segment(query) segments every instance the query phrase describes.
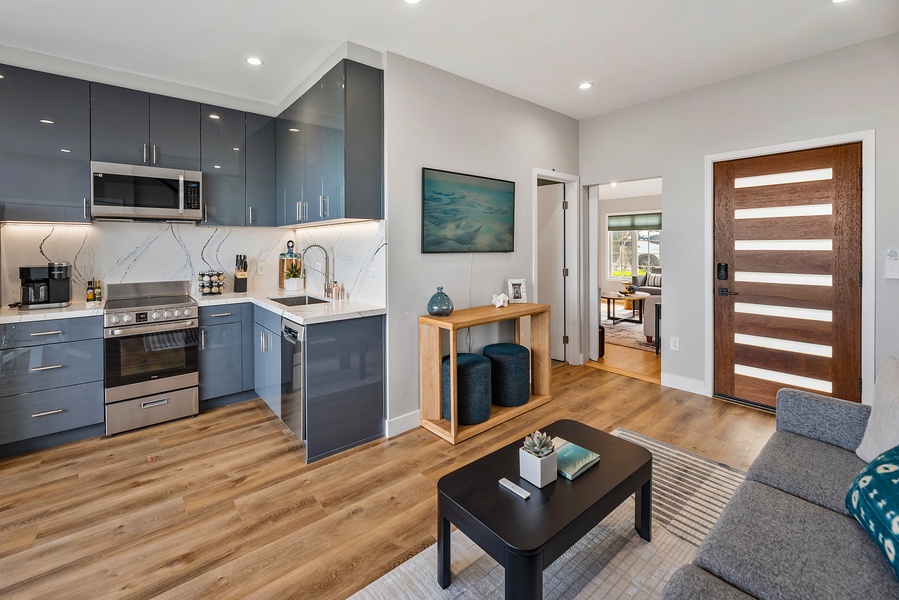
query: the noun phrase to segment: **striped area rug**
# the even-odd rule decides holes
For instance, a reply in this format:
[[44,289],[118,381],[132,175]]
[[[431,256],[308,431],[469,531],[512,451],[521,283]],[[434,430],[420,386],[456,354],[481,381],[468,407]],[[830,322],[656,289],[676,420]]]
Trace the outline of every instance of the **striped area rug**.
[[[745,476],[742,472],[648,437],[617,428],[612,434],[647,448],[653,453],[653,541],[645,543],[634,530],[634,503],[631,497],[544,571],[543,597],[548,599],[627,598],[637,600],[657,598],[670,576],[682,565],[690,562],[696,550]],[[453,582],[447,590],[441,590],[436,580],[436,544],[397,567],[353,596],[353,600],[381,600],[438,598],[477,600],[504,597],[503,568],[458,530],[452,533],[452,560]]]

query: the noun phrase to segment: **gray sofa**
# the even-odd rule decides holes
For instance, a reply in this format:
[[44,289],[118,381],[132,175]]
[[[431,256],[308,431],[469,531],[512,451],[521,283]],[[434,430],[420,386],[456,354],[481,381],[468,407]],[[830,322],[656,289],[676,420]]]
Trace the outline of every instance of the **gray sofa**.
[[[662,286],[647,286],[646,284],[647,274],[641,275],[632,275],[632,285],[636,286],[638,291],[647,293],[651,295],[661,295]],[[661,267],[651,267],[649,272],[656,273],[661,273],[662,271]]]
[[790,389],[778,391],[776,430],[754,463],[690,564],[676,571],[660,596],[664,600],[682,599],[701,600],[793,599],[866,600],[899,598],[899,581],[875,542],[846,510],[845,497],[856,476],[866,464],[854,452],[863,438],[870,411],[869,406]]

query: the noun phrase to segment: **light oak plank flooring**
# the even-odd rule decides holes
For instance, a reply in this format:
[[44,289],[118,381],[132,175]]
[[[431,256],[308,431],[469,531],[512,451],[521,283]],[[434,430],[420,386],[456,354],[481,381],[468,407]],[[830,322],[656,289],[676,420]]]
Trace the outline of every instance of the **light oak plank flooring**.
[[420,428],[388,440],[377,441],[308,466],[304,464],[304,448],[260,400],[233,405],[185,419],[109,438],[95,438],[0,461],[0,598],[178,598],[345,598],[436,541],[436,481],[444,474],[559,418],[573,418],[607,431],[623,426],[742,469],[747,468],[774,429],[774,415],[595,369],[563,365],[553,369],[553,402],[455,446]]
[[654,353],[633,348],[606,343],[604,356],[595,361],[589,361],[585,364],[591,367],[636,378],[652,383],[661,383],[661,356]]

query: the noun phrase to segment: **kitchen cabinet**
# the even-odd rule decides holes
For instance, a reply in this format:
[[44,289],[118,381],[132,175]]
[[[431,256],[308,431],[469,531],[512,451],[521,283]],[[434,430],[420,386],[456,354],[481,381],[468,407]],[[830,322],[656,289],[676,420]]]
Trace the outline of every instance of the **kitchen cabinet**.
[[103,330],[101,317],[79,318],[19,323],[0,326],[0,445],[11,443],[100,423],[104,420],[103,355]]
[[342,60],[280,116],[278,121],[279,151],[278,194],[280,225],[311,224],[318,222],[383,218],[383,71],[349,60]]
[[106,162],[154,166],[190,170],[200,170],[200,105],[196,102],[98,83],[90,83],[90,102],[91,160]]
[[276,226],[276,118],[250,113],[246,113],[246,224],[250,226]]
[[204,216],[202,225],[225,226],[241,226],[245,225],[246,187],[246,118],[244,112],[215,106],[202,105],[202,145],[201,168],[203,175],[203,188]]
[[90,168],[90,84],[86,81],[0,64],[0,182],[0,221],[89,222]]
[[255,387],[256,392],[259,396],[280,419],[281,417],[281,389],[282,385],[281,362],[281,353],[280,316],[270,311],[256,307],[254,313],[254,365]]
[[254,389],[253,350],[253,305],[249,303],[226,304],[228,305],[203,306],[199,307],[199,321],[200,337],[198,359],[199,383],[199,400],[203,401],[230,395]]
[[307,325],[305,329],[305,408],[306,448],[307,462],[312,462],[363,443],[383,437],[384,433],[384,316],[372,316],[324,323]]

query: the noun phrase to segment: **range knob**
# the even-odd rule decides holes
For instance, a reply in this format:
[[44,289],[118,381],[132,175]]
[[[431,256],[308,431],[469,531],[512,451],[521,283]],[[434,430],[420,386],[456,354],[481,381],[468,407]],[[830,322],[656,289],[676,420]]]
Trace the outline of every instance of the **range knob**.
[[110,323],[114,325],[118,324],[120,321],[120,317],[117,315],[112,315],[110,318]]
[[183,311],[183,316],[185,317],[189,317],[192,313],[192,309],[190,308],[185,308]]
[[169,310],[164,310],[162,315],[164,319],[168,319],[171,318],[172,314]]
[[176,318],[178,318],[181,314],[181,313],[180,309],[175,309],[173,312],[173,316]]
[[151,315],[151,319],[153,320],[157,320],[160,318],[160,314],[158,311],[154,311]]
[[132,321],[132,317],[130,314],[126,314],[122,316],[122,321],[125,323],[129,323]]

